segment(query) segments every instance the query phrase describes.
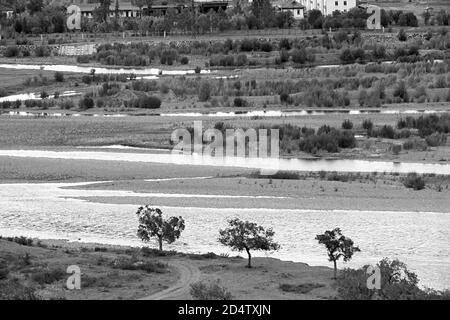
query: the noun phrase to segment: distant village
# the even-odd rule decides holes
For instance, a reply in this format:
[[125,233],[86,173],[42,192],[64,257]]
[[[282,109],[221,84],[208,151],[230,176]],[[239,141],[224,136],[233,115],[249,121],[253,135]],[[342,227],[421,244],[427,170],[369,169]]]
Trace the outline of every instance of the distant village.
[[[211,10],[218,12],[220,9],[224,11],[237,5],[242,6],[248,5],[254,1],[250,0],[241,0],[237,1],[229,0],[221,0],[169,1],[126,1],[112,0],[110,6],[110,17],[114,17],[117,13],[121,18],[129,18],[145,16],[158,16],[165,15],[169,9],[174,9],[180,12],[184,9],[195,7],[199,13],[206,13]],[[331,15],[334,11],[346,12],[358,5],[362,1],[354,0],[300,0],[296,1],[290,0],[277,0],[270,1],[273,7],[278,11],[291,13],[294,19],[303,19],[308,11],[316,9],[321,11],[323,15]],[[79,6],[83,17],[89,18],[93,18],[94,12],[100,5],[100,1],[77,0],[72,3]],[[0,2],[0,12],[2,16],[8,17],[12,17],[15,11],[13,5]],[[253,0],[256,2],[261,0]]]
[[[86,0],[71,1],[59,0],[0,0],[0,37],[15,39],[18,35],[31,34],[38,35],[56,33],[65,33],[74,30],[67,27],[68,7],[75,4],[81,16],[80,28],[75,29],[87,33],[103,33],[129,31],[143,35],[186,34],[201,34],[219,32],[230,30],[279,29],[299,28],[303,30],[314,29],[336,30],[341,28],[352,29],[365,29],[369,15],[366,8],[373,3],[361,0],[215,0],[208,1],[194,0],[133,0],[129,1],[111,0],[90,1]],[[408,27],[418,27],[419,20],[415,13],[402,10],[381,10],[381,20],[378,26],[387,27],[393,26]],[[421,14],[425,25],[448,25],[448,14],[445,9],[430,15],[426,8]]]

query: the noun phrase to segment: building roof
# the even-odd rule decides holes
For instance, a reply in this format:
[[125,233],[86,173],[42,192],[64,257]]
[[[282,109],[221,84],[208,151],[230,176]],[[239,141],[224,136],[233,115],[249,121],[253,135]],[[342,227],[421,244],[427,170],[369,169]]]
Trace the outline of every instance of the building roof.
[[274,3],[274,6],[279,8],[282,9],[305,9],[305,6],[295,1],[290,1],[282,0]]

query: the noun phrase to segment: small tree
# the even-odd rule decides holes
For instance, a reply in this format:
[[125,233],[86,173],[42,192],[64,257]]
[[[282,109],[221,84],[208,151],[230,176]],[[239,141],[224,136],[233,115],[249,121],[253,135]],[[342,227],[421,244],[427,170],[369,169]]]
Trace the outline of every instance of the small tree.
[[248,263],[247,267],[251,269],[251,250],[274,251],[279,250],[280,247],[273,239],[275,233],[271,228],[266,230],[263,227],[248,221],[243,221],[237,218],[228,221],[229,225],[229,228],[219,231],[220,234],[219,241],[223,245],[231,247],[231,249],[241,252],[245,250],[248,255]]
[[151,238],[157,238],[159,245],[159,250],[163,251],[163,240],[169,244],[170,244],[176,241],[181,235],[185,228],[185,220],[181,217],[172,217],[166,220],[163,219],[161,210],[157,208],[152,208],[147,205],[138,209],[137,214],[139,221],[139,225],[137,234],[140,239],[145,242],[149,242]]
[[337,262],[342,256],[345,262],[350,260],[355,252],[359,252],[361,250],[359,248],[354,246],[353,240],[342,235],[340,228],[336,228],[330,231],[325,231],[325,234],[317,235],[315,239],[318,240],[319,244],[324,244],[327,249],[328,253],[329,261],[334,263],[334,279],[338,278],[337,277]]

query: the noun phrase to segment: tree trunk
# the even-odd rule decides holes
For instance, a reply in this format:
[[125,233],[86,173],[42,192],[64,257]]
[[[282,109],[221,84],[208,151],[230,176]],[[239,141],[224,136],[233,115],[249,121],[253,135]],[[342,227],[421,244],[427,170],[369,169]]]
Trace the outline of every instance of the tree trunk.
[[334,265],[334,275],[333,279],[337,279],[337,264],[336,260],[333,261]]
[[248,256],[248,263],[247,267],[250,268],[252,268],[251,263],[251,257],[252,259],[251,255],[250,250],[246,248],[246,249]]
[[159,239],[158,237],[159,245],[159,250],[162,251],[163,251],[163,240],[161,236]]

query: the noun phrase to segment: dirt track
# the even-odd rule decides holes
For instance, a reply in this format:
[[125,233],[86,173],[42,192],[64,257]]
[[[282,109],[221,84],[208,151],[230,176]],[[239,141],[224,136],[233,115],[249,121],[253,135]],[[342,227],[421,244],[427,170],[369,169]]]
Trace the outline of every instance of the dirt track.
[[166,289],[141,299],[139,300],[182,300],[190,298],[189,289],[190,291],[190,285],[200,280],[200,272],[198,268],[192,264],[180,261],[176,262],[170,262],[169,265],[172,268],[176,269],[179,275],[179,279],[175,284],[170,287]]

